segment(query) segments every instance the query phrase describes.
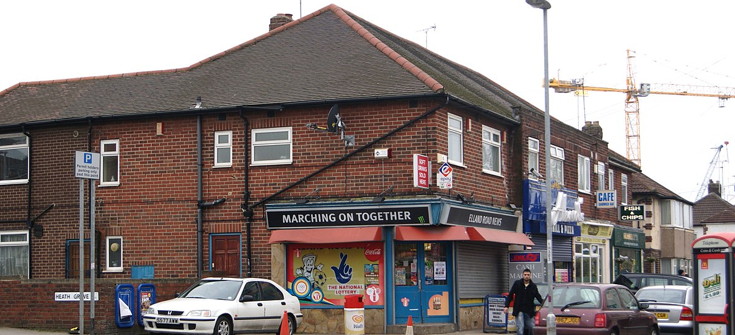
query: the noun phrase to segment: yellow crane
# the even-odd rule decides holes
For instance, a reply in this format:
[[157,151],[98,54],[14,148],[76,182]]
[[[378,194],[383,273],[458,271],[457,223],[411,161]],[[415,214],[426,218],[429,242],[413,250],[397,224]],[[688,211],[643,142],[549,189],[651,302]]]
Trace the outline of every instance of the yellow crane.
[[641,167],[639,105],[638,98],[647,96],[651,94],[710,97],[720,98],[720,107],[724,107],[724,101],[730,98],[735,98],[735,88],[730,87],[666,84],[655,84],[643,83],[636,87],[632,62],[634,56],[632,50],[627,50],[628,67],[628,75],[626,81],[626,88],[614,88],[590,86],[585,86],[583,79],[568,80],[550,79],[549,87],[554,89],[556,93],[566,93],[579,91],[583,94],[587,91],[612,92],[626,93],[625,104],[624,108],[626,117],[626,157]]

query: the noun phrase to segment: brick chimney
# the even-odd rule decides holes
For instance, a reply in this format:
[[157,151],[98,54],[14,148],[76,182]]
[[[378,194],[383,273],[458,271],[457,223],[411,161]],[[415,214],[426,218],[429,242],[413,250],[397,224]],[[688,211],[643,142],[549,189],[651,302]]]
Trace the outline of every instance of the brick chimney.
[[719,181],[712,181],[710,178],[708,186],[708,194],[711,193],[716,193],[717,195],[721,197],[721,185]]
[[292,14],[290,14],[280,13],[270,19],[269,30],[270,31],[275,29],[281,26],[293,21]]
[[603,139],[603,131],[600,125],[599,126],[599,121],[585,121],[585,125],[582,127],[582,131],[589,135],[590,135],[597,138],[601,140]]

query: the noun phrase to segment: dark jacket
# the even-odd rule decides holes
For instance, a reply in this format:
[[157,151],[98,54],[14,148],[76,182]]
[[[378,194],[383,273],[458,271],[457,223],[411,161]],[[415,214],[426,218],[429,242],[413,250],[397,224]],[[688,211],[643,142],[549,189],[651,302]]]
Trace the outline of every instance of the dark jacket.
[[534,316],[536,312],[534,302],[534,297],[541,303],[543,303],[543,299],[538,291],[536,284],[530,281],[528,286],[525,286],[523,279],[515,281],[510,291],[505,303],[505,307],[509,307],[511,301],[515,299],[513,310],[513,316],[517,317],[519,312],[523,312],[528,315]]

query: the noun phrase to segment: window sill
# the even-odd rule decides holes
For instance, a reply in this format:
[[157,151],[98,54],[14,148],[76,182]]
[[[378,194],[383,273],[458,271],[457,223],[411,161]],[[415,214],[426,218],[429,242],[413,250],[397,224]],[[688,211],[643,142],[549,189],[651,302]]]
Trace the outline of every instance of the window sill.
[[264,166],[283,165],[289,165],[293,163],[292,161],[279,161],[277,162],[255,162],[251,163],[251,166]]
[[102,184],[101,182],[98,186],[99,188],[112,187],[116,187],[120,185],[119,181],[118,183],[108,183]]
[[485,174],[497,177],[504,178],[504,176],[500,173],[492,171],[486,170],[481,171]]
[[120,268],[122,269],[113,269],[103,270],[102,273],[123,273],[124,271],[124,269]]
[[232,164],[227,164],[229,165],[214,165],[211,167],[215,169],[224,168],[231,168],[232,166]]

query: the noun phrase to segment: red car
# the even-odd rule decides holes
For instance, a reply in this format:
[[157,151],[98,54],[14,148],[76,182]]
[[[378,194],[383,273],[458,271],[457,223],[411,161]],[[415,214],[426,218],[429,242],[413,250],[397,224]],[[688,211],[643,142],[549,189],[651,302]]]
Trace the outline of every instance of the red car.
[[[555,285],[553,293],[553,313],[556,319],[557,334],[572,335],[579,334],[594,335],[659,335],[658,321],[654,314],[647,311],[648,304],[638,302],[634,295],[624,286],[613,284],[568,283]],[[539,335],[546,334],[548,307],[543,305],[541,309],[536,315],[534,334]]]

